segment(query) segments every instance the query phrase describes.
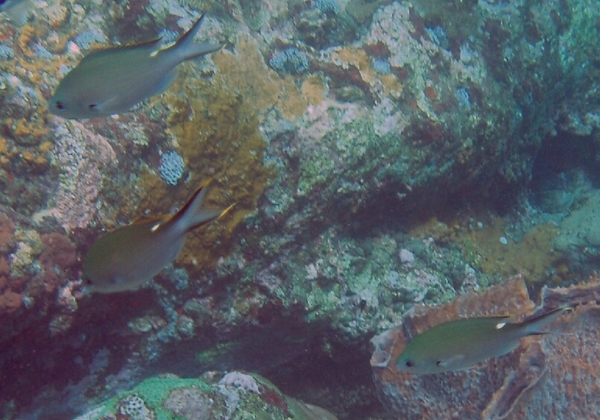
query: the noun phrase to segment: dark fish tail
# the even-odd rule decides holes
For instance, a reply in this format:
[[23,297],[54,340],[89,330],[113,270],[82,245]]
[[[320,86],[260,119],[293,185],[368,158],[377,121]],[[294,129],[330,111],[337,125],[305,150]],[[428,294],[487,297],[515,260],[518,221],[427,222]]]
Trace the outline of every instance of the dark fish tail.
[[188,45],[193,43],[193,40],[200,28],[206,14],[204,12],[201,16],[187,32],[176,42],[175,47],[184,48]]
[[559,317],[566,312],[570,312],[574,309],[570,307],[561,307],[556,309],[549,312],[524,321],[522,325],[524,328],[525,335],[537,335],[546,334],[549,332],[542,329],[547,326],[553,322]]
[[191,224],[187,221],[192,217],[192,215],[198,212],[201,206],[207,191],[206,187],[212,180],[212,178],[198,187],[191,196],[181,209],[173,216],[170,222],[176,225],[181,225],[181,230],[186,231],[191,229],[187,227]]
[[[204,210],[196,211],[193,216],[190,220],[191,225],[188,230],[192,230],[216,219],[220,219],[230,212],[236,204],[235,202],[223,210],[213,210],[215,209],[208,210]],[[207,183],[211,181],[209,180]]]
[[185,204],[173,217],[171,222],[178,227],[182,234],[205,224],[219,217],[229,210],[231,206],[224,210],[200,210],[207,191],[207,185],[213,180],[211,178],[200,186],[192,195]]
[[176,51],[179,57],[179,61],[184,61],[199,57],[217,51],[222,48],[225,44],[194,43],[193,40],[199,30],[205,16],[205,12],[194,24],[169,50]]

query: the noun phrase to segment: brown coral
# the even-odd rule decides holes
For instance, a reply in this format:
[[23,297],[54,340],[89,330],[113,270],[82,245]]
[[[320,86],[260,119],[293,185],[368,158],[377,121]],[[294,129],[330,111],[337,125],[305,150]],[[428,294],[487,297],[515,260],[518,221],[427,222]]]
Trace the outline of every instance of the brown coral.
[[[515,314],[518,318],[531,311],[534,305],[529,298],[522,277],[516,277],[504,284],[491,288],[480,294],[469,293],[442,307],[418,307],[406,315],[401,326],[388,331],[372,339],[376,349],[371,360],[376,384],[381,391],[381,397],[390,412],[408,419],[435,418],[440,420],[453,418],[470,419],[565,418],[590,418],[590,414],[600,411],[600,399],[590,399],[585,396],[599,392],[595,376],[600,366],[600,332],[597,327],[600,320],[600,285],[597,281],[567,289],[544,289],[541,312],[567,305],[576,306],[573,313],[562,317],[557,323],[557,334],[550,334],[541,339],[525,338],[521,347],[508,355],[482,363],[467,371],[451,372],[445,374],[416,376],[399,372],[393,367],[395,360],[408,341],[408,337],[439,323],[460,317],[485,316],[497,314]],[[561,333],[568,329],[570,334]]]
[[1,213],[0,214],[0,251],[6,251],[9,244],[13,236],[14,232],[15,226],[11,219],[7,216]]
[[421,224],[411,231],[411,236],[423,238],[432,237],[438,242],[455,242],[462,250],[465,258],[470,264],[486,273],[499,274],[504,277],[514,276],[520,272],[528,283],[547,279],[548,270],[553,267],[560,268],[561,254],[554,252],[553,240],[558,232],[555,225],[549,223],[535,226],[525,233],[519,242],[511,240],[501,242],[501,238],[506,235],[507,221],[498,217],[488,219],[484,219],[484,224],[481,228],[473,229],[466,227],[464,221],[456,220],[449,224],[433,219],[425,223]]
[[0,257],[0,290],[1,292],[8,283],[8,277],[10,274],[10,267],[6,258],[2,257]]
[[59,284],[61,277],[57,274],[65,271],[76,262],[77,258],[76,246],[65,236],[58,233],[50,233],[41,236],[41,242],[45,245],[45,249],[40,257],[40,263],[44,269],[46,290],[51,293]]
[[[370,58],[365,50],[348,47],[342,47],[335,50],[332,55],[333,61],[338,68],[338,71],[344,71],[340,75],[348,76],[352,69],[356,70],[353,84],[358,86],[375,95],[376,87],[380,82],[383,87],[385,94],[395,98],[399,98],[404,88],[394,74],[380,75],[373,69]],[[348,84],[348,81],[343,82]],[[331,73],[331,66],[329,68]]]
[[22,301],[20,295],[8,289],[3,292],[0,296],[0,314],[11,314],[22,306]]

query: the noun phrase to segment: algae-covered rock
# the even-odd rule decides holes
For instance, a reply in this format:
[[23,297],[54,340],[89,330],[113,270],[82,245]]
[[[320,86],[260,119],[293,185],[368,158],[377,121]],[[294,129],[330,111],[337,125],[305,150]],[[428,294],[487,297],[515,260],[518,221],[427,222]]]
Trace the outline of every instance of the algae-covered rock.
[[558,225],[559,235],[555,238],[554,243],[557,250],[562,251],[572,250],[579,251],[587,247],[599,249],[600,245],[600,212],[599,208],[600,202],[600,194],[595,194],[579,207],[573,211]]
[[213,372],[206,373],[202,378],[182,378],[172,375],[159,376],[147,379],[131,390],[120,394],[102,403],[80,416],[76,420],[196,420],[248,419],[265,420],[338,420],[335,416],[326,410],[286,396],[274,385],[266,379],[254,374],[248,374],[234,371],[221,376]]
[[[127,0],[119,2],[71,1],[32,10],[32,21],[18,29],[7,19],[0,19],[0,188],[0,211],[7,216],[0,228],[0,310],[6,318],[0,326],[1,419],[28,412],[59,413],[54,418],[70,418],[73,410],[106,398],[119,384],[131,382],[171,363],[184,366],[160,371],[257,370],[294,362],[296,370],[316,375],[311,357],[316,353],[334,360],[339,372],[357,364],[368,337],[395,324],[414,303],[441,303],[519,270],[529,279],[545,279],[553,264],[564,264],[555,271],[571,280],[568,264],[546,251],[553,229],[541,228],[517,243],[502,225],[466,215],[472,209],[507,210],[527,188],[544,139],[562,129],[599,144],[598,44],[600,4],[597,0],[431,1],[336,0],[198,1]],[[178,79],[162,93],[121,116],[78,123],[47,116],[46,100],[65,73],[93,49],[163,37],[165,43],[181,34],[202,11],[207,13],[200,38],[226,46],[206,59],[182,64]],[[145,289],[123,295],[103,296],[82,294],[81,264],[91,243],[104,233],[150,214],[170,213],[204,180],[214,177],[206,207],[225,208],[235,203],[229,214],[190,236],[180,257]],[[184,386],[171,391],[157,406],[140,390],[106,408],[127,415],[210,416],[230,400],[215,390]],[[542,193],[543,210],[573,210],[573,217],[563,223],[555,248],[596,259],[600,244],[599,215],[583,219],[573,206],[585,204],[549,183]],[[354,408],[370,401],[350,385],[330,393],[349,406],[346,418],[368,418]],[[169,150],[178,152],[185,171],[163,182],[160,162]],[[426,224],[420,236],[407,220],[439,215],[440,211],[463,215],[445,214],[442,232]],[[65,265],[63,253],[43,252],[44,237],[76,245]],[[103,345],[110,349],[109,366],[99,371],[92,362]],[[250,391],[246,396],[260,402],[265,395]],[[291,416],[296,404],[284,398]],[[302,405],[298,412],[315,411]]]

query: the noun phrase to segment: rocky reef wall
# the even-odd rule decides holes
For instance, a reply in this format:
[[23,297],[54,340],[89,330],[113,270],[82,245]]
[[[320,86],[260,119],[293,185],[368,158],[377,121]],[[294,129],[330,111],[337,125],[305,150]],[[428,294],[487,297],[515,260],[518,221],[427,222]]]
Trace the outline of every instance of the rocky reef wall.
[[[248,367],[262,372],[314,351],[344,365],[367,359],[369,337],[397,324],[402,314],[416,303],[443,303],[469,290],[482,289],[510,273],[493,269],[512,254],[511,270],[519,270],[524,249],[494,258],[478,245],[486,239],[515,249],[494,220],[421,224],[431,216],[477,205],[505,213],[528,188],[534,161],[545,138],[559,131],[581,136],[591,144],[599,144],[600,108],[598,101],[598,3],[592,0],[403,2],[361,1],[176,1],[132,0],[82,5],[70,0],[62,0],[31,10],[31,19],[22,27],[0,19],[0,315],[0,362],[4,386],[0,399],[8,417],[44,410],[60,401],[57,413],[74,413],[168,366],[179,373],[185,364],[199,374],[203,369]],[[228,42],[225,48],[200,61],[182,65],[179,78],[165,93],[116,118],[71,122],[49,115],[46,102],[58,82],[88,51],[111,44],[144,40],[159,35],[170,41],[187,29],[202,10],[209,13],[198,38],[212,42]],[[204,179],[215,177],[207,204],[218,209],[236,202],[232,212],[202,231],[192,233],[181,256],[147,287],[135,293],[104,296],[82,294],[81,261],[91,243],[103,233],[142,217],[173,212]],[[559,282],[569,276],[561,260],[551,257],[527,271],[531,281],[552,268]],[[160,168],[166,152],[180,156],[177,178],[166,178]],[[546,252],[554,234],[544,226],[530,237],[533,248]],[[373,394],[347,389],[357,407],[375,401]],[[594,256],[598,243],[577,244]],[[185,353],[177,362],[168,356]]]

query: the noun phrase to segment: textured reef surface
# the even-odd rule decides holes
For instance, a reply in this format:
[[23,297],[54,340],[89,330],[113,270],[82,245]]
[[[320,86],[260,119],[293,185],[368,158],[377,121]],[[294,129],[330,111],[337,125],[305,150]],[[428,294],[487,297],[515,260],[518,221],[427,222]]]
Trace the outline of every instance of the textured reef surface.
[[596,373],[600,367],[599,337],[600,305],[600,278],[591,278],[590,282],[567,288],[543,288],[539,312],[566,306],[574,307],[574,311],[560,318],[550,334],[524,339],[520,348],[504,356],[484,362],[469,370],[441,374],[416,376],[396,370],[392,365],[411,337],[442,322],[464,317],[513,315],[521,318],[533,310],[536,305],[529,298],[523,279],[518,277],[492,287],[481,293],[468,293],[447,304],[437,307],[416,306],[405,315],[401,325],[377,336],[372,340],[375,350],[371,359],[375,381],[390,415],[411,419],[433,418],[452,419],[586,418],[600,412],[600,401],[594,397],[598,392]]
[[304,403],[281,393],[272,383],[262,377],[233,371],[224,375],[213,372],[208,372],[198,379],[185,379],[170,375],[145,380],[130,391],[122,393],[92,409],[88,412],[76,418],[76,420],[146,420],[176,418],[181,420],[220,419],[297,420],[338,420],[334,415],[319,407]]
[[[397,325],[414,304],[443,304],[467,292],[483,289],[520,272],[531,290],[576,283],[598,269],[600,234],[598,226],[600,133],[599,67],[600,5],[596,0],[450,0],[445,2],[358,0],[199,0],[119,0],[113,1],[33,0],[28,21],[20,27],[0,13],[0,416],[7,418],[70,418],[158,373],[198,378],[205,370],[257,372],[273,380],[284,393],[326,408],[342,419],[379,419],[383,412],[371,380],[369,338]],[[204,12],[208,12],[197,39],[227,46],[201,60],[181,64],[177,81],[166,90],[119,116],[82,121],[66,120],[49,114],[47,101],[63,76],[93,49],[162,37],[165,42],[176,40]],[[174,212],[202,182],[212,177],[206,207],[234,209],[221,219],[189,234],[181,255],[138,292],[90,296],[83,291],[82,262],[91,244],[105,232],[147,217]],[[483,410],[513,369],[505,366],[495,379],[481,376],[490,394],[477,408]],[[544,356],[552,337],[528,347],[522,363]],[[518,314],[532,307],[529,299],[523,298],[508,309]],[[518,365],[520,352],[506,357]],[[595,312],[581,317],[581,329]]]

